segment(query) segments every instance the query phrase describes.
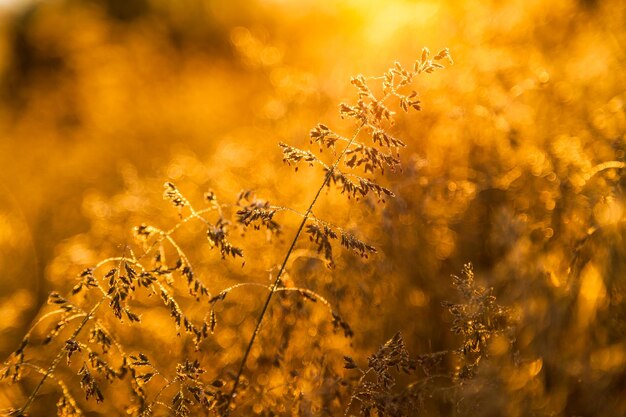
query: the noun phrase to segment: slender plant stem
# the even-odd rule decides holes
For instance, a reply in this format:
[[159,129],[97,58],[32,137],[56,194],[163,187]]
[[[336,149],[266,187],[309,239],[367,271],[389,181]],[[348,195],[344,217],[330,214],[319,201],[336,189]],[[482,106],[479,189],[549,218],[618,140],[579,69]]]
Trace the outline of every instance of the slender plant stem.
[[262,309],[258,317],[256,325],[241,361],[240,366],[235,379],[234,384],[226,404],[226,413],[228,414],[230,410],[230,406],[236,395],[247,360],[255,340],[260,330],[260,327],[272,298],[279,284],[289,259],[302,232],[307,221],[325,186],[330,180],[332,175],[347,151],[355,140],[366,123],[362,122],[357,129],[346,146],[338,156],[333,164],[329,169],[321,185],[317,191],[307,210],[304,214],[301,222],[286,254],[279,271],[270,288],[270,291],[266,299]]
[[[192,214],[186,218],[169,230],[161,233],[161,237],[147,249],[144,252],[139,258],[128,259],[125,257],[108,258],[98,263],[93,269],[96,269],[108,262],[115,261],[126,262],[130,262],[140,266],[137,261],[145,256],[160,242],[165,239],[170,241],[178,252],[182,253],[173,240],[169,236],[183,224],[194,218],[198,218],[204,221],[200,215],[212,210],[212,208],[198,211],[192,210]],[[11,414],[17,416],[24,416],[44,384],[49,377],[54,377],[53,374],[65,354],[65,350],[61,349],[41,378],[23,406]],[[85,316],[82,321],[72,334],[70,339],[75,339],[102,304],[108,297],[105,291],[99,286],[98,287],[104,295],[92,308]],[[35,326],[44,319],[62,310],[56,310],[56,311],[48,313],[39,319],[33,326]]]
[[[24,416],[26,412],[34,400],[46,380],[53,374],[61,360],[65,355],[65,350],[61,349],[48,368],[31,394],[22,408],[15,413],[16,416]],[[72,334],[69,340],[75,339],[98,309],[106,299],[106,297],[102,297],[85,316],[79,325]]]

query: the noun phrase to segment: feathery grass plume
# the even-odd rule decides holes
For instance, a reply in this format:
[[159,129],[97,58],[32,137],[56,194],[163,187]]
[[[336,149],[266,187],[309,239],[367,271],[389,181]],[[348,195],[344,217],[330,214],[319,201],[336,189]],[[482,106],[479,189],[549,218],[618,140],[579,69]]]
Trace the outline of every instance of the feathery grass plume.
[[[84,361],[77,373],[87,400],[93,398],[98,402],[104,401],[105,397],[100,383],[94,375],[101,375],[110,383],[125,379],[131,388],[131,415],[148,415],[155,406],[162,405],[161,390],[151,402],[144,388],[156,374],[161,375],[148,361],[146,356],[140,352],[138,357],[127,353],[121,343],[114,338],[105,312],[98,316],[103,305],[107,305],[114,318],[122,324],[142,326],[142,316],[133,310],[133,301],[146,296],[161,300],[164,307],[168,310],[178,335],[184,333],[191,338],[196,349],[209,335],[209,328],[213,326],[206,320],[198,322],[184,312],[179,300],[174,296],[176,282],[184,286],[193,300],[210,299],[211,295],[204,283],[197,278],[188,257],[172,236],[182,225],[192,220],[198,220],[206,227],[208,236],[213,237],[223,257],[227,255],[241,255],[241,250],[230,244],[225,221],[214,196],[207,200],[209,207],[201,210],[196,210],[175,186],[168,182],[165,186],[164,198],[170,201],[179,210],[180,222],[166,231],[153,226],[141,225],[134,229],[136,239],[144,251],[138,256],[129,248],[130,255],[106,259],[79,274],[77,283],[70,292],[76,303],[54,292],[49,295],[48,303],[58,308],[47,313],[38,320],[6,363],[2,376],[16,382],[22,378],[24,367],[39,366],[30,362],[37,360],[36,356],[28,360],[25,354],[28,347],[34,347],[30,335],[41,322],[55,316],[60,316],[60,320],[40,343],[46,345],[63,336],[62,332],[72,321],[81,320],[68,337],[21,408],[10,410],[11,415],[25,415],[44,384],[50,378],[54,378],[62,359],[66,358],[69,367],[77,356]],[[81,413],[75,404],[64,394],[65,399],[58,402],[59,413],[68,412]],[[169,246],[175,261],[169,264],[165,258],[165,245]],[[183,400],[182,405],[177,402],[179,416],[187,409]],[[217,223],[211,223],[208,216],[217,212]],[[140,368],[147,366],[153,370],[149,373],[141,372]],[[179,378],[165,385],[183,384]],[[81,305],[91,300],[96,300],[92,307]],[[95,351],[97,347],[101,349],[102,354]],[[113,363],[118,363],[116,370]]]
[[[362,168],[366,174],[373,171],[377,166],[382,172],[382,160],[394,167],[399,166],[399,160],[388,157],[388,152],[397,151],[405,145],[402,141],[393,137],[386,129],[393,124],[394,112],[387,107],[386,101],[392,97],[399,100],[404,111],[408,111],[407,103],[414,99],[416,93],[412,92],[407,96],[404,91],[420,73],[430,73],[439,68],[444,68],[440,61],[447,60],[452,63],[448,49],[444,49],[432,58],[429,49],[424,48],[421,57],[415,61],[412,70],[405,69],[398,61],[383,75],[382,97],[376,97],[364,76],[360,75],[353,78],[352,83],[358,91],[358,101],[354,106],[344,103],[340,104],[340,117],[355,121],[355,130],[350,137],[343,136],[320,123],[309,132],[311,143],[320,143],[320,156],[315,155],[312,151],[300,149],[281,142],[284,163],[295,166],[296,172],[300,163],[305,162],[310,166],[321,165],[325,174],[323,179],[301,220],[259,315],[254,329],[240,363],[228,400],[226,410],[228,414],[235,398],[251,351],[270,303],[274,294],[281,286],[286,267],[301,234],[306,232],[318,246],[317,251],[323,253],[328,265],[333,267],[332,247],[330,240],[337,239],[338,233],[325,222],[313,215],[313,210],[324,188],[340,183],[340,193],[359,199],[375,193],[379,201],[384,202],[384,196],[392,197],[393,193],[388,189],[378,184],[375,180],[363,177],[357,168]],[[375,252],[375,248],[338,228],[341,238],[341,244],[349,249],[354,250],[362,256]],[[332,161],[324,162],[321,156],[322,145],[328,147],[335,147],[338,141],[343,145]],[[333,314],[333,323],[342,328],[347,336],[352,334],[351,328],[337,315]],[[411,106],[417,110],[422,109],[416,104]],[[373,146],[366,145],[365,141],[369,141]]]
[[[380,78],[366,78],[360,75],[351,80],[359,96],[355,104],[340,104],[340,116],[355,123],[353,134],[346,138],[321,123],[310,131],[310,142],[320,146],[320,154],[280,143],[285,162],[296,167],[302,163],[321,166],[323,177],[305,212],[259,199],[251,191],[242,191],[234,204],[222,204],[212,190],[205,194],[205,207],[198,210],[173,182],[165,182],[163,196],[177,210],[178,222],[167,230],[143,223],[133,229],[136,247],[127,246],[123,256],[107,258],[80,273],[68,297],[53,291],[47,302],[53,307],[39,318],[4,365],[1,378],[17,382],[29,371],[42,375],[21,407],[7,411],[12,416],[26,415],[47,381],[55,381],[62,391],[57,404],[58,415],[67,416],[83,415],[83,411],[67,386],[80,386],[87,404],[106,402],[109,394],[126,388],[129,393],[124,412],[134,416],[152,416],[162,412],[182,417],[193,415],[199,410],[226,416],[237,407],[236,397],[242,387],[254,383],[245,381],[244,371],[273,297],[279,294],[283,312],[291,308],[290,293],[298,297],[297,308],[302,309],[303,302],[324,306],[332,328],[350,338],[354,333],[351,327],[325,297],[312,290],[286,284],[291,257],[302,234],[306,233],[329,268],[334,267],[333,241],[363,258],[377,252],[373,246],[361,240],[353,233],[315,216],[313,210],[323,190],[334,185],[351,200],[374,197],[381,202],[395,194],[372,176],[400,168],[399,149],[406,145],[390,133],[395,114],[388,102],[392,98],[402,110],[421,109],[416,91],[406,91],[416,76],[442,68],[445,59],[452,63],[447,48],[432,57],[426,48],[410,70],[397,63]],[[186,225],[195,221],[203,230],[210,248],[216,250],[221,258],[243,258],[243,249],[231,240],[233,230],[264,229],[270,237],[284,234],[283,226],[275,219],[280,212],[298,216],[300,223],[276,274],[269,285],[252,282],[240,282],[213,295],[202,273],[198,272],[174,235]],[[218,315],[228,294],[239,288],[261,288],[268,292],[239,362],[238,370],[229,377],[227,369],[212,369],[210,360],[202,361],[207,340],[217,331]],[[165,369],[118,335],[119,326],[132,326],[139,330],[150,326],[150,310],[159,303],[170,319],[182,350],[187,351],[187,340],[193,347],[172,370]],[[395,358],[397,351],[403,367],[407,366],[402,339],[398,336],[374,358],[372,364],[385,377],[382,382],[386,388],[393,382],[386,369],[398,364],[387,359],[388,354]],[[283,354],[289,345],[293,326],[285,323],[278,349],[271,363],[280,368]],[[39,327],[54,317],[57,321],[40,341],[36,336]],[[377,97],[369,86],[371,80],[382,80],[382,97]],[[323,161],[321,147],[333,148],[333,160]],[[37,355],[44,345],[56,349],[50,358]],[[300,407],[308,407],[306,399],[293,397]],[[328,406],[333,397],[323,393],[322,399]],[[325,387],[327,392],[338,392],[339,387]]]
[[[497,304],[491,289],[487,289],[476,284],[472,264],[466,264],[459,276],[452,275],[453,285],[462,299],[460,303],[444,302],[443,305],[453,317],[451,331],[462,337],[460,348],[420,354],[413,360],[406,348],[402,335],[398,332],[372,355],[368,359],[367,368],[361,368],[353,358],[348,356],[344,356],[344,369],[358,372],[352,383],[354,387],[344,415],[348,416],[357,403],[360,415],[364,417],[379,416],[390,416],[397,417],[416,414],[427,407],[427,403],[434,398],[438,398],[458,409],[459,396],[471,380],[476,377],[482,364],[489,373],[489,346],[491,339],[503,335],[514,351],[517,320],[513,309]],[[398,374],[410,375],[414,380],[404,386],[397,386]],[[511,355],[507,361],[508,366],[524,369]],[[477,390],[484,389],[481,385],[485,381],[476,381],[472,387]],[[450,359],[452,366],[446,364],[446,359]],[[422,371],[423,376],[418,375],[418,369]]]
[[453,275],[453,284],[463,299],[463,303],[456,303],[444,302],[443,304],[453,316],[451,331],[463,337],[463,344],[456,352],[463,359],[463,364],[455,376],[462,379],[472,377],[481,359],[488,354],[487,345],[490,339],[500,334],[505,335],[511,344],[514,342],[515,316],[512,309],[497,304],[493,290],[479,286],[475,282],[472,264],[466,264],[459,276]]
[[[375,133],[365,132],[323,192],[291,256],[250,353],[234,402],[233,416],[341,416],[362,374],[342,368],[345,354],[366,371],[369,357],[399,330],[417,368],[409,375],[389,369],[396,385],[379,396],[388,411],[402,401],[406,416],[626,416],[626,244],[626,53],[626,10],[620,0],[532,1],[500,2],[411,2],[404,0],[366,2],[245,2],[171,1],[57,1],[1,7],[0,129],[0,350],[13,366],[0,369],[0,409],[22,407],[61,349],[64,354],[26,412],[33,417],[60,414],[95,416],[141,415],[166,416],[182,412],[213,416],[229,394],[258,315],[298,225],[323,176],[352,133],[355,119],[338,120],[338,103],[356,116],[370,93],[378,97],[391,74],[372,79],[396,52],[406,71],[412,71],[416,37],[439,38],[465,61],[454,70],[423,76],[383,105],[400,117],[391,129],[384,109],[377,109],[384,123]],[[520,314],[514,345],[505,330],[480,339],[491,323],[456,316],[440,303],[448,299],[457,312],[489,311],[489,295]],[[487,288],[482,306],[461,296],[446,278],[469,260],[474,266],[474,286]],[[378,250],[366,259],[341,245],[342,230]],[[115,305],[107,298],[74,339],[72,333],[109,288],[106,274],[113,269]],[[376,203],[377,195],[349,173],[371,180],[396,195],[385,207]],[[78,375],[84,363],[105,401],[86,396]],[[177,378],[176,367],[197,361],[205,372],[195,374],[201,383]],[[297,164],[283,164],[279,141],[306,152]],[[188,202],[212,226],[210,243],[206,224],[194,216],[164,239],[162,234],[190,215]],[[124,256],[135,274],[117,261],[89,271],[103,258]],[[242,256],[221,253],[222,243],[241,249]],[[197,402],[213,392],[214,411]],[[367,76],[340,79],[360,66]],[[266,228],[262,219],[280,224],[280,234]],[[130,261],[155,244],[138,266]],[[196,352],[194,328],[204,334]],[[359,415],[361,402],[355,400],[349,413]],[[254,190],[238,202],[239,190]],[[54,297],[46,304],[51,289],[67,302]],[[459,334],[449,331],[458,318]]]
[[344,368],[348,370],[357,370],[361,373],[344,414],[348,415],[355,401],[360,404],[359,411],[362,416],[371,416],[375,415],[386,416],[401,416],[411,411],[411,407],[407,408],[391,391],[397,383],[393,373],[399,371],[409,374],[415,369],[415,363],[409,357],[402,335],[398,332],[368,358],[368,365],[367,369],[361,369],[352,357],[344,356]]

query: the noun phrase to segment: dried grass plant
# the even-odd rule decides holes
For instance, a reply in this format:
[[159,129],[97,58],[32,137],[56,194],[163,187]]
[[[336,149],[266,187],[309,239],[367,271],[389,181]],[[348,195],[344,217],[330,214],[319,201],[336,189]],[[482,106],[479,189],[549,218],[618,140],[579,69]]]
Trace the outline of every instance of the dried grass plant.
[[[27,379],[35,382],[25,402],[6,412],[13,416],[25,416],[44,394],[44,387],[56,384],[58,416],[85,416],[80,395],[88,402],[109,404],[109,411],[137,416],[166,415],[186,416],[243,414],[251,401],[258,402],[265,392],[257,392],[248,364],[272,304],[278,303],[282,309],[302,309],[303,303],[312,303],[321,307],[333,329],[350,339],[354,331],[330,301],[315,291],[294,285],[287,278],[290,263],[304,236],[308,236],[316,254],[330,270],[335,268],[334,248],[337,244],[363,258],[376,253],[376,249],[355,234],[328,220],[317,217],[314,210],[325,189],[336,188],[353,204],[357,200],[384,202],[395,194],[379,182],[386,170],[396,171],[401,167],[399,150],[406,144],[391,133],[395,114],[391,107],[394,102],[404,112],[422,109],[419,95],[410,87],[417,77],[444,68],[443,62],[452,62],[447,48],[434,55],[426,49],[409,69],[397,63],[382,76],[369,78],[360,75],[351,79],[359,97],[354,104],[340,104],[340,117],[351,122],[352,134],[344,135],[320,123],[310,131],[310,142],[319,152],[299,148],[280,142],[284,162],[298,169],[300,165],[319,166],[323,174],[305,211],[271,203],[248,191],[241,192],[234,203],[225,203],[212,191],[205,192],[203,208],[198,208],[171,182],[165,183],[163,195],[178,211],[179,221],[167,230],[143,223],[134,229],[134,243],[125,245],[120,256],[107,258],[80,273],[76,284],[67,296],[54,291],[48,298],[49,309],[38,318],[4,366],[1,378],[15,382]],[[270,238],[282,237],[288,233],[278,220],[284,214],[299,219],[284,255],[268,284],[244,280],[213,293],[176,237],[178,230],[198,224],[210,245],[222,258],[244,259],[244,252],[234,232],[263,229]],[[219,320],[230,294],[241,288],[264,289],[267,293],[256,314],[255,324],[250,334],[243,336],[246,341],[237,366],[231,369],[215,369],[207,347],[219,329]],[[370,358],[369,366],[356,385],[352,399],[360,401],[362,415],[403,415],[389,390],[394,383],[389,369],[397,367],[407,371],[414,369],[399,333]],[[457,284],[472,307],[448,306],[455,316],[454,329],[466,339],[462,351],[467,359],[461,374],[469,372],[478,361],[487,336],[499,330],[502,311],[497,308],[488,292],[474,288],[467,269]],[[155,304],[160,304],[173,323],[184,357],[172,371],[153,361],[138,340],[122,341],[117,332],[120,326],[131,326],[136,334],[149,327]],[[273,404],[285,414],[312,415],[317,409],[329,413],[342,386],[341,377],[331,376],[323,381],[335,381],[334,386],[321,387],[316,409],[301,394],[290,399],[296,410]],[[282,356],[289,345],[293,326],[272,316],[273,325],[281,328],[280,344],[261,347],[272,359],[272,366],[282,368]],[[255,404],[252,409],[273,416],[280,411],[267,411]],[[358,368],[354,361],[346,356],[346,369]],[[366,376],[376,374],[376,383],[366,382]],[[117,393],[114,400],[109,399],[109,393]],[[297,369],[289,369],[292,375],[298,375]]]
[[[510,417],[624,416],[626,376],[625,224],[626,86],[626,10],[620,1],[558,1],[458,2],[301,2],[185,2],[97,0],[86,2],[28,2],[8,16],[2,6],[0,101],[0,349],[6,359],[27,333],[27,345],[9,358],[7,377],[0,381],[0,408],[21,409],[38,388],[26,413],[38,417],[60,413],[100,416],[189,413],[197,416],[230,413],[239,416],[293,416],[390,415]],[[401,151],[402,170],[392,173],[396,151],[371,141],[365,125],[356,140],[383,153],[369,154],[355,143],[336,167],[353,185],[335,171],[314,206],[273,293],[269,292],[313,197],[343,149],[362,121],[349,118],[342,122],[334,104],[346,100],[359,112],[347,74],[385,72],[385,62],[411,62],[417,43],[449,45],[460,62],[452,71],[414,79],[425,111],[384,123],[384,132],[407,143]],[[375,189],[361,198],[361,183],[356,174],[397,194],[380,205]],[[364,79],[378,101],[384,97],[382,79]],[[342,231],[364,244],[340,251]],[[397,112],[402,102],[392,95],[382,104]],[[318,154],[320,137],[335,143]],[[260,311],[272,295],[256,333]],[[235,397],[229,396],[241,368]],[[292,165],[281,164],[281,148]]]

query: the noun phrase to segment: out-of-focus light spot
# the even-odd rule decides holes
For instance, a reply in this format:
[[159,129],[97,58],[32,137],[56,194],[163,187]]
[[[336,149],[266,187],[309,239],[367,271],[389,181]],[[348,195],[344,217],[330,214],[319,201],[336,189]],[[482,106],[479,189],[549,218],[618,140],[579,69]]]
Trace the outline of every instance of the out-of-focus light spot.
[[481,105],[478,105],[474,107],[474,113],[476,116],[483,117],[487,117],[490,115],[490,111],[485,107]]
[[502,116],[497,116],[495,119],[495,125],[496,129],[497,129],[504,132],[509,132],[510,130],[510,125],[506,118]]
[[595,205],[593,210],[594,216],[598,223],[603,226],[615,224],[619,222],[623,217],[623,207],[621,203],[611,196],[607,196]]
[[492,355],[499,356],[506,354],[509,351],[510,343],[507,337],[503,335],[496,335],[492,340],[489,346],[489,350]]
[[419,289],[414,289],[410,291],[409,296],[409,302],[414,306],[418,307],[422,307],[426,305],[428,301],[428,298],[424,292]]
[[438,259],[443,260],[447,258],[451,255],[455,248],[455,242],[456,236],[453,231],[446,227],[436,227],[432,232],[433,240],[435,243],[435,255]]
[[[370,22],[367,33],[369,40],[372,44],[381,44],[389,41],[396,33],[400,29],[410,24],[412,28],[426,23],[436,14],[439,8],[438,3],[422,2],[391,2],[380,0],[369,0],[364,3],[370,3],[369,12]],[[364,1],[360,0],[357,3],[357,7],[362,8]]]
[[579,41],[581,45],[594,45],[593,49],[585,53],[579,53],[571,56],[571,61],[565,67],[569,77],[574,80],[587,80],[604,75],[606,68],[606,63],[610,58],[612,52],[608,43],[592,35],[580,37]]
[[279,119],[285,115],[287,108],[281,100],[274,99],[270,99],[265,105],[263,109],[263,113],[266,118],[275,120]]
[[538,74],[537,79],[538,79],[540,83],[546,83],[550,80],[550,76],[548,72],[546,71],[542,71]]
[[12,8],[16,9],[24,6],[33,1],[31,0],[0,0],[0,8]]
[[535,176],[539,176],[542,174],[544,166],[546,163],[546,154],[539,149],[533,148],[535,149],[529,149],[526,155],[528,165],[530,166],[531,173]]
[[544,361],[540,358],[539,358],[534,361],[528,364],[528,372],[530,377],[534,377],[539,374],[542,368],[543,362]]
[[71,246],[68,250],[69,259],[73,264],[84,265],[88,264],[93,263],[95,258],[97,257],[95,252],[89,248],[81,244],[77,244]]
[[31,307],[34,301],[33,295],[28,290],[19,290],[8,296],[0,300],[0,315],[2,318],[0,325],[0,333],[6,329],[23,325],[22,321],[23,321],[25,311]]
[[242,27],[236,27],[231,30],[230,38],[234,45],[237,46],[243,45],[249,42],[252,36],[248,28]]
[[284,320],[285,324],[290,325],[290,326],[295,324],[297,319],[295,316],[296,315],[289,315],[284,318]]
[[529,379],[529,377],[527,373],[524,369],[520,369],[510,374],[508,380],[508,386],[510,390],[515,391],[522,389],[527,383]]
[[536,86],[536,82],[534,79],[530,78],[526,79],[522,82],[522,87],[527,90],[530,90],[535,88]]
[[261,52],[261,62],[266,66],[274,65],[279,62],[282,58],[282,54],[280,50],[276,47],[272,46],[266,46]]
[[[215,339],[218,345],[223,348],[227,348],[232,345],[234,340],[236,339],[237,335],[232,329],[233,328],[225,327],[219,330],[219,332],[215,331]],[[247,363],[250,365],[250,363],[254,363],[254,361],[251,361]]]
[[592,121],[595,127],[599,129],[604,129],[607,125],[607,118],[605,112],[601,109],[597,109],[594,113],[592,119]]
[[620,112],[623,108],[623,100],[619,97],[613,97],[609,102],[607,106],[607,108],[610,112],[615,113],[616,113]]
[[520,85],[516,85],[511,88],[511,95],[514,97],[518,97],[523,94],[524,90],[523,89]]
[[557,287],[557,288],[561,286],[561,282],[557,275],[555,273],[551,272],[549,272],[550,283],[555,287]]
[[262,386],[265,385],[267,385],[269,381],[269,378],[267,374],[265,373],[261,373],[257,378],[257,383]]
[[13,246],[15,242],[16,238],[15,230],[8,214],[0,213],[0,242],[4,247],[9,246]]
[[497,186],[505,190],[509,188],[512,182],[519,178],[522,174],[521,168],[516,166],[516,167],[509,171],[501,177],[496,181]]
[[253,67],[268,67],[276,65],[282,61],[283,55],[282,51],[275,46],[268,44],[245,27],[237,27],[231,30],[230,37],[231,41],[243,59],[244,63]]
[[178,164],[170,164],[167,168],[167,174],[168,178],[175,180],[179,179],[182,176],[183,172],[183,167],[182,167]]
[[579,295],[578,313],[579,323],[581,327],[587,327],[595,317],[598,306],[602,304],[606,296],[606,289],[600,272],[593,263],[589,263],[581,273],[581,283]]
[[591,356],[591,365],[596,370],[604,372],[614,369],[622,368],[626,362],[626,344],[622,343],[619,343],[593,352]]
[[531,382],[541,371],[543,364],[543,360],[540,358],[536,359],[536,360],[526,363],[517,370],[511,373],[508,379],[508,384],[510,389],[514,390],[518,390],[522,388]]
[[542,191],[540,195],[540,200],[544,202],[549,200],[551,197],[551,195],[549,191]]

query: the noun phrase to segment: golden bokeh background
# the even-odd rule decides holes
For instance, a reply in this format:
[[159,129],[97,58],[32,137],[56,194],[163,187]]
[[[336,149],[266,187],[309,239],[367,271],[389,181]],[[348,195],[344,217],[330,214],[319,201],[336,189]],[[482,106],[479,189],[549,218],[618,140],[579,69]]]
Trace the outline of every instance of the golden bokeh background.
[[[132,227],[146,222],[168,230],[179,218],[162,196],[162,182],[173,181],[192,203],[201,205],[204,192],[212,188],[222,201],[234,202],[243,188],[275,203],[304,211],[323,178],[319,170],[302,167],[298,172],[283,164],[278,141],[306,147],[310,128],[321,122],[346,132],[351,124],[338,118],[338,103],[355,100],[351,75],[379,76],[396,61],[410,66],[425,45],[435,52],[448,46],[456,64],[416,80],[424,111],[399,115],[393,132],[409,144],[402,152],[403,170],[381,179],[398,197],[384,204],[351,201],[331,190],[323,194],[315,214],[354,232],[378,248],[378,254],[364,261],[336,248],[337,267],[331,271],[307,257],[314,248],[302,239],[286,280],[287,285],[309,288],[324,296],[350,324],[356,335],[351,340],[333,332],[325,308],[300,304],[294,297],[277,299],[246,369],[251,384],[240,404],[243,415],[342,415],[351,391],[341,385],[343,354],[362,362],[399,330],[414,355],[458,348],[460,338],[450,331],[452,318],[441,302],[459,300],[449,277],[471,261],[479,284],[492,288],[498,303],[516,311],[515,345],[495,336],[475,378],[457,386],[453,395],[447,385],[425,400],[423,415],[618,416],[626,414],[626,336],[624,206],[626,127],[626,5],[619,1],[587,0],[525,1],[303,0],[172,1],[162,0],[52,0],[2,6],[0,20],[0,353],[7,358],[45,306],[50,290],[68,293],[82,270],[109,256],[121,256],[133,244]],[[213,294],[242,281],[266,283],[268,274],[284,257],[298,220],[281,214],[285,235],[269,240],[259,231],[234,238],[247,252],[246,262],[224,261],[210,249],[198,224],[183,228],[178,239]],[[228,295],[214,338],[200,354],[211,375],[224,378],[235,371],[266,293],[244,290]],[[144,322],[138,331],[120,325],[117,331],[129,351],[145,351],[166,371],[189,354],[189,343],[175,337],[166,309],[141,300]],[[71,388],[87,415],[123,415],[124,392],[109,387],[104,404],[84,400],[77,380]],[[32,391],[36,375],[28,382],[2,385],[0,408],[19,406]],[[33,415],[51,415],[58,396],[51,384],[31,411]],[[45,367],[54,353],[54,346],[31,353]],[[265,362],[280,349],[284,357],[278,370]],[[399,381],[397,390],[426,377],[417,375]],[[58,376],[71,382],[76,370],[66,366]],[[288,380],[293,369],[302,371],[297,382]],[[451,373],[457,365],[452,359],[444,365]]]

